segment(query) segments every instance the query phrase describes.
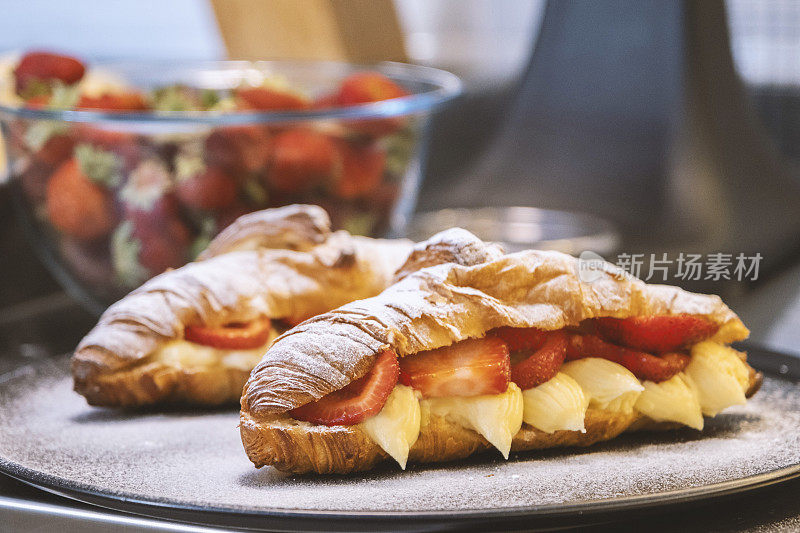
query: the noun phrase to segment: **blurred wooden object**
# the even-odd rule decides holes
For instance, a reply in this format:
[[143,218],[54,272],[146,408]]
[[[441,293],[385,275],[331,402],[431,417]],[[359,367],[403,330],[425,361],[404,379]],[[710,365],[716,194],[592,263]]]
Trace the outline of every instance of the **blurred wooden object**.
[[402,33],[393,0],[211,0],[218,23],[230,59],[299,59],[342,60],[365,63],[387,60],[407,61]]

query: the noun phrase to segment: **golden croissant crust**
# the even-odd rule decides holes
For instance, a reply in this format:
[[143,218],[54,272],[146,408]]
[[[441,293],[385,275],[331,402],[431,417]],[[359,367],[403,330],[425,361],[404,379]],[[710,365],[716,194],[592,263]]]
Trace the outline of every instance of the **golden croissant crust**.
[[[241,358],[229,363],[225,359],[209,364],[186,364],[158,359],[154,354],[172,340],[182,339],[185,327],[192,324],[217,326],[236,321],[248,321],[260,316],[295,321],[326,311],[356,299],[375,295],[392,282],[395,270],[403,263],[412,246],[407,240],[380,240],[352,236],[345,232],[330,233],[327,215],[315,206],[293,206],[247,215],[213,242],[205,259],[155,277],[106,310],[97,324],[78,345],[71,363],[75,389],[94,405],[127,406],[169,402],[181,402],[214,405],[239,400],[243,383],[260,353],[249,364]],[[265,246],[284,246],[293,249],[269,249]],[[237,237],[236,228],[243,228]]]

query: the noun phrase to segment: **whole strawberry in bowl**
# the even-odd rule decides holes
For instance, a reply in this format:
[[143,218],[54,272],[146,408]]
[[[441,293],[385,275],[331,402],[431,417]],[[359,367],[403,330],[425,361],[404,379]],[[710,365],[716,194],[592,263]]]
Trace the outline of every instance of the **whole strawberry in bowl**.
[[69,290],[97,312],[150,277],[193,260],[213,236],[240,215],[259,209],[297,203],[319,204],[329,212],[335,228],[372,236],[401,233],[413,206],[424,163],[424,141],[433,111],[460,93],[460,81],[449,73],[424,67],[392,63],[367,66],[325,62],[107,62],[91,66],[66,54],[37,50],[19,55],[0,92],[0,114],[20,213],[31,230],[37,249]]

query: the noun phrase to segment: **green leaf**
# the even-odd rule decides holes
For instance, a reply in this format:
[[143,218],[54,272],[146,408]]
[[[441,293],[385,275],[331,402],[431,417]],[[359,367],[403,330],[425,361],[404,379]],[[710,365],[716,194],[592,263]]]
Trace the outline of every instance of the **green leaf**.
[[386,169],[393,175],[399,178],[404,175],[411,159],[413,157],[415,148],[417,144],[417,134],[413,126],[410,122],[406,127],[385,138],[383,142],[387,152]]
[[51,84],[46,80],[37,79],[31,79],[27,81],[25,89],[20,95],[26,100],[41,96],[49,95],[51,90]]
[[153,108],[158,111],[176,112],[179,111],[191,111],[200,110],[198,103],[197,95],[193,94],[195,89],[179,84],[163,87],[158,89],[153,92]]
[[174,160],[175,176],[177,181],[181,182],[193,178],[202,173],[206,170],[206,165],[202,156],[202,152],[196,153],[190,150],[177,153]]
[[238,105],[234,97],[223,97],[211,107],[207,111],[221,112],[232,112],[238,110]]
[[114,153],[97,148],[89,144],[78,144],[74,151],[75,156],[82,172],[93,182],[109,187],[114,187],[119,185],[122,181],[122,177],[121,173],[122,163],[119,157]]
[[374,226],[376,220],[375,216],[369,213],[361,213],[349,216],[343,223],[343,229],[354,235],[370,235]]
[[71,85],[64,85],[62,82],[58,81],[53,86],[51,97],[48,103],[48,107],[55,110],[62,109],[72,109],[77,105],[80,98],[80,91],[77,84]]
[[57,135],[66,133],[68,129],[67,123],[57,121],[37,120],[32,122],[26,131],[24,136],[26,144],[31,150],[36,151],[40,150],[51,137]]
[[210,89],[203,89],[201,93],[200,98],[201,106],[205,109],[209,109],[217,105],[220,101],[221,97],[218,91]]
[[258,180],[254,179],[249,179],[243,183],[243,190],[246,196],[254,203],[258,205],[265,205],[269,199],[268,192]]
[[190,257],[194,260],[200,253],[206,249],[216,233],[217,229],[216,221],[211,216],[203,219],[198,237],[195,239],[190,248]]
[[117,278],[124,286],[132,288],[138,286],[148,278],[148,272],[139,262],[138,258],[141,247],[140,243],[133,237],[133,224],[129,221],[125,221],[119,225],[113,234],[111,240],[111,256]]

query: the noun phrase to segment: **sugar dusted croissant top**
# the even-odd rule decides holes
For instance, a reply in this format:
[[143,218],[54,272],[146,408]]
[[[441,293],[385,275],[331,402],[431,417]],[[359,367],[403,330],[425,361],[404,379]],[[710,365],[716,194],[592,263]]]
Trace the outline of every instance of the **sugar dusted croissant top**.
[[[443,263],[412,272],[377,296],[354,302],[301,323],[278,338],[252,373],[243,391],[240,429],[245,450],[256,466],[270,465],[292,472],[341,473],[367,469],[390,457],[398,463],[452,460],[494,447],[506,458],[510,451],[573,445],[587,445],[614,437],[627,430],[684,426],[702,430],[705,416],[713,416],[729,406],[743,403],[758,387],[761,377],[747,365],[745,355],[726,346],[748,336],[747,328],[719,297],[690,293],[676,287],[651,285],[624,275],[612,265],[593,282],[583,282],[577,275],[577,259],[557,252],[529,251],[506,255],[476,254],[473,262]],[[425,250],[417,250],[416,261],[425,264]],[[432,252],[427,258],[434,264],[441,256]],[[445,234],[466,239],[464,231]]]
[[75,351],[72,363],[75,389],[93,405],[132,406],[170,402],[214,405],[237,401],[248,374],[278,332],[304,319],[356,299],[376,295],[392,281],[395,270],[406,260],[412,244],[404,240],[378,240],[330,231],[328,215],[316,206],[292,206],[245,215],[214,239],[202,256],[203,260],[157,276],[106,310]]

